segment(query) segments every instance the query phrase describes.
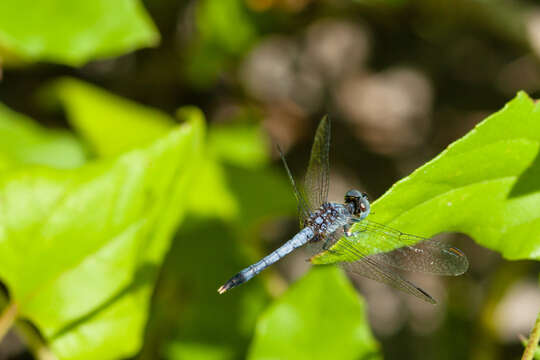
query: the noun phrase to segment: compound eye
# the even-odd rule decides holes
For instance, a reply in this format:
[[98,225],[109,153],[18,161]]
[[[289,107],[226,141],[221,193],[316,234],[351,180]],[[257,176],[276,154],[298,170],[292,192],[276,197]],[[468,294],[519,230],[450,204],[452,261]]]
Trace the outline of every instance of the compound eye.
[[365,205],[366,204],[360,203],[360,208],[361,212],[365,212],[367,209]]
[[363,195],[357,190],[356,190],[352,189],[354,190],[349,190],[345,195],[346,198],[354,199],[355,198],[359,198]]

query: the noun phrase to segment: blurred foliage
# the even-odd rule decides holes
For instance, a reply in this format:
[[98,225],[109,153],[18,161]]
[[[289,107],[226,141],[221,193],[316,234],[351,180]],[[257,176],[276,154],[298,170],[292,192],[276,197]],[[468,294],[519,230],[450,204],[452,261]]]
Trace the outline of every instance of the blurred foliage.
[[[377,359],[377,345],[366,322],[364,304],[341,270],[331,266],[315,268],[300,281],[289,289],[284,296],[269,307],[260,317],[253,342],[248,359],[327,359],[331,358],[342,359]],[[313,329],[318,329],[314,334]]]
[[[153,316],[147,335],[146,353],[143,349],[143,358],[153,359],[158,351],[164,356],[171,359],[201,358],[232,359],[243,357],[251,336],[256,318],[267,302],[269,297],[261,284],[256,282],[247,286],[244,292],[236,297],[223,298],[216,296],[217,279],[221,280],[226,273],[233,272],[250,260],[235,243],[236,235],[232,227],[223,220],[191,216],[177,236],[177,243],[172,248],[164,268],[162,279],[154,305]],[[193,254],[205,254],[203,260]]]
[[2,230],[0,275],[8,289],[11,302],[17,304],[20,317],[31,320],[50,343],[53,350],[59,357],[69,359],[114,358],[131,354],[140,347],[140,335],[146,320],[146,309],[159,265],[167,248],[170,237],[185,210],[180,204],[192,179],[202,130],[200,119],[171,132],[148,147],[135,150],[109,160],[97,161],[73,170],[56,170],[52,168],[28,167],[3,172],[0,179],[1,199],[0,207]]
[[[154,0],[140,1],[3,0],[0,4],[0,273],[9,303],[17,306],[15,329],[36,358],[85,359],[288,359],[455,358],[494,359],[514,358],[523,350],[516,334],[534,322],[538,292],[513,291],[514,284],[536,282],[539,266],[533,262],[503,262],[499,257],[537,260],[538,106],[524,92],[459,140],[455,141],[523,88],[534,97],[540,93],[540,8],[533,1],[449,1],[365,0],[343,1],[283,0]],[[228,277],[275,248],[298,229],[283,219],[294,214],[294,199],[283,170],[273,163],[272,143],[283,145],[294,173],[305,165],[315,120],[328,111],[336,122],[331,160],[340,198],[344,187],[355,183],[375,198],[404,176],[373,205],[373,219],[403,231],[428,236],[444,231],[466,233],[483,247],[459,239],[471,261],[471,272],[447,283],[431,280],[441,302],[435,309],[355,280],[368,301],[361,299],[342,272],[330,266],[313,269],[287,289],[305,267],[305,257],[292,255],[235,291],[219,297],[215,289]],[[0,358],[16,342],[8,335],[0,348]],[[20,347],[4,357],[26,359]],[[325,254],[321,262],[340,260]],[[454,141],[448,149],[426,162]]]
[[28,0],[5,0],[0,3],[0,53],[4,62],[10,64],[31,61],[48,61],[77,66],[93,59],[119,55],[143,46],[156,45],[159,40],[159,35],[156,31],[152,22],[138,0],[126,0],[112,1],[105,0],[87,1],[53,0],[55,1],[41,0],[36,1]]
[[11,110],[4,105],[0,104],[0,145],[0,158],[5,161],[4,165],[0,167],[34,164],[38,164],[50,166],[56,168],[72,168],[81,165],[85,162],[86,155],[85,150],[78,140],[74,136],[67,132],[58,130],[48,130],[42,128],[26,117]]
[[[174,223],[161,215],[176,218],[185,210],[179,203],[187,204],[192,217],[186,230],[177,235],[181,242],[180,261],[174,261],[174,283],[185,285],[177,273],[189,274],[200,265],[201,282],[189,276],[186,281],[206,285],[182,301],[184,312],[190,298],[197,303],[187,321],[199,324],[198,329],[213,329],[213,335],[201,337],[198,330],[189,335],[183,327],[179,327],[179,340],[164,341],[161,346],[163,353],[195,354],[198,350],[205,353],[221,345],[225,354],[234,355],[245,351],[256,317],[268,297],[260,286],[243,302],[254,309],[247,318],[240,317],[237,300],[229,299],[229,324],[224,321],[221,333],[212,328],[212,311],[204,312],[208,319],[198,318],[202,299],[211,299],[208,311],[224,301],[215,296],[216,279],[235,268],[230,261],[216,268],[214,277],[208,277],[208,265],[191,256],[211,247],[219,257],[210,260],[218,263],[228,251],[238,252],[229,244],[238,232],[251,237],[253,228],[261,216],[291,212],[295,205],[290,197],[276,197],[261,190],[282,187],[281,194],[285,194],[289,187],[285,179],[261,167],[267,162],[266,145],[259,127],[245,122],[234,128],[213,127],[209,134],[207,156],[198,147],[188,146],[189,141],[196,145],[201,135],[175,131],[183,139],[181,151],[192,153],[187,157],[169,154],[162,149],[159,133],[169,133],[174,127],[173,120],[158,112],[132,103],[77,80],[64,79],[47,88],[46,98],[59,101],[66,107],[69,120],[100,157],[113,158],[109,160],[97,160],[109,164],[114,159],[122,166],[117,175],[100,175],[104,194],[100,195],[99,184],[92,187],[92,191],[79,188],[98,181],[91,181],[85,167],[76,169],[74,175],[62,174],[74,196],[58,188],[53,197],[34,187],[44,181],[29,176],[29,185],[37,195],[25,198],[30,202],[47,195],[48,203],[39,202],[42,216],[50,215],[47,206],[56,206],[58,199],[73,198],[75,202],[67,211],[76,207],[85,210],[63,214],[62,207],[56,210],[66,226],[77,226],[78,231],[90,226],[92,231],[84,231],[93,241],[76,236],[85,247],[76,242],[72,251],[55,235],[55,246],[46,246],[51,254],[61,253],[62,257],[51,257],[57,266],[67,261],[70,271],[52,270],[54,277],[66,278],[60,284],[46,280],[48,272],[42,272],[43,278],[34,278],[35,282],[51,283],[41,297],[31,284],[27,285],[32,296],[29,310],[20,304],[27,297],[11,287],[11,277],[24,273],[16,267],[3,275],[9,290],[17,295],[10,300],[19,304],[21,314],[35,322],[58,356],[68,359],[109,358],[130,354],[139,347],[141,327],[144,321],[148,291],[163,252],[168,247],[164,244]],[[139,165],[128,159],[137,155],[152,138],[158,138],[155,152],[164,159],[147,159]],[[75,313],[57,320],[46,304],[61,301],[71,305]],[[130,223],[123,236],[107,237],[119,232],[105,227],[101,236],[96,236],[107,222],[106,218],[118,218],[120,229],[125,222]],[[185,108],[178,111],[178,117],[200,124],[202,115],[194,109]],[[255,177],[260,181],[246,181],[242,189],[236,188],[237,195],[230,192],[228,180],[237,186],[242,180]],[[191,182],[186,179],[195,168],[198,172],[196,186],[188,191],[184,188]],[[97,216],[101,226],[83,222],[86,210]],[[97,332],[93,329],[104,321],[112,322],[107,331]],[[13,190],[15,185],[8,181],[11,197],[26,193],[25,189]],[[66,287],[73,288],[72,298],[57,293]],[[156,249],[146,244],[149,233],[160,238],[153,241]],[[116,276],[103,283],[100,279],[113,269]],[[48,219],[38,219],[27,225],[32,229],[43,220],[45,229]],[[92,204],[76,203],[79,193],[93,196],[81,199]],[[167,201],[157,199],[157,191],[167,191]],[[159,214],[160,228],[150,230],[154,219]],[[6,204],[19,203],[22,210],[29,210],[19,199],[15,198]],[[236,340],[236,347],[222,340],[224,335]],[[171,189],[170,176],[175,176],[178,190]],[[172,164],[179,161],[183,162],[184,171],[176,169]],[[62,232],[66,239],[74,237],[70,228]],[[91,174],[104,170],[89,163]],[[226,140],[234,141],[236,146],[232,148],[223,145]],[[237,322],[238,333],[231,332],[230,324]],[[129,332],[118,331],[116,325],[130,328]],[[77,334],[85,334],[85,342],[76,340]],[[239,253],[238,267],[247,260]],[[145,176],[141,181],[152,181],[144,186],[135,179]],[[265,209],[255,204],[258,200],[269,206]],[[231,234],[227,242],[222,238],[227,231]],[[42,247],[32,246],[39,253],[44,254]],[[198,342],[191,343],[184,338],[194,337]],[[81,297],[85,299],[84,306],[76,301]],[[116,160],[113,156],[130,151]],[[94,294],[95,300],[89,302],[89,294]],[[134,215],[145,216],[134,222]],[[14,254],[6,251],[5,256],[11,258]],[[111,348],[117,341],[124,345]],[[76,284],[80,284],[85,290],[77,290]],[[230,259],[236,256],[232,253],[224,257]],[[118,195],[117,187],[122,188],[122,195]],[[175,210],[169,209],[169,204],[175,204]],[[21,287],[26,281],[16,280]],[[192,131],[201,131],[198,124]],[[70,265],[80,263],[81,269]],[[28,260],[40,264],[30,256]],[[123,285],[128,279],[134,283]],[[43,242],[39,236],[34,241]],[[20,266],[29,267],[24,261]],[[170,256],[174,258],[174,247]],[[218,160],[223,158],[227,165]]]
[[64,107],[71,125],[85,138],[94,153],[100,156],[112,156],[148,143],[166,133],[174,123],[173,119],[157,110],[148,108],[119,97],[88,84],[75,79],[66,78],[56,82],[43,90],[42,97],[49,101],[57,101]]
[[200,88],[204,88],[214,85],[220,75],[229,69],[232,62],[252,45],[257,38],[257,32],[255,26],[244,5],[242,0],[202,0],[192,4],[195,14],[194,18],[195,24],[195,37],[189,40],[185,67],[187,79],[194,85]]
[[267,164],[269,160],[267,154],[269,146],[267,139],[265,138],[261,128],[250,124],[242,123],[244,124],[218,125],[212,127],[209,133],[209,152],[220,158],[224,162],[229,164],[247,168],[260,167]]
[[[171,359],[234,359],[244,357],[254,329],[256,319],[268,301],[268,292],[257,282],[247,284],[243,292],[234,297],[218,297],[216,292],[218,281],[223,281],[225,276],[236,271],[254,258],[261,256],[261,251],[255,247],[256,231],[263,217],[291,214],[295,207],[292,197],[288,196],[289,185],[283,176],[262,165],[267,162],[266,143],[261,136],[260,127],[252,123],[243,123],[228,127],[214,126],[209,129],[205,159],[197,182],[190,192],[190,215],[178,233],[163,269],[161,281],[158,285],[147,336],[141,359],[154,359],[159,355]],[[224,139],[234,142],[234,146],[228,147],[223,146]]]

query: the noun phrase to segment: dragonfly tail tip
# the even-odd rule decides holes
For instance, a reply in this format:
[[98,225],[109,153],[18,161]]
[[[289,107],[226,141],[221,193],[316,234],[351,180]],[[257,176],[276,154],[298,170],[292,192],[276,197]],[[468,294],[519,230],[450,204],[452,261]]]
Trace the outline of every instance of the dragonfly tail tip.
[[224,293],[229,289],[225,286],[227,285],[223,285],[217,290],[219,294],[222,294]]

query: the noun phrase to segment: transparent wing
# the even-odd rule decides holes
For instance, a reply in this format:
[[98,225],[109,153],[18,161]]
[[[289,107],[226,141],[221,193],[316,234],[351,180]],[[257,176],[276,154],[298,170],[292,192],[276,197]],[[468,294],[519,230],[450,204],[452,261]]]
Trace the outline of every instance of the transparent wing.
[[294,179],[281,149],[278,144],[277,148],[284,166],[286,170],[287,174],[292,185],[296,200],[297,200],[297,206],[298,216],[300,224],[300,228],[303,228],[305,219],[309,216],[310,209],[307,202],[305,198],[299,190]]
[[468,269],[468,261],[465,255],[458,249],[440,241],[407,234],[380,224],[364,219],[356,226],[355,231],[349,238],[349,245],[363,253],[374,254],[369,256],[378,262],[403,270],[429,273],[439,275],[461,275]]
[[336,250],[333,249],[329,251],[338,252],[344,261],[338,264],[348,271],[365,277],[377,281],[384,283],[404,292],[415,296],[429,303],[435,304],[437,302],[426,292],[412,283],[404,279],[386,266],[380,263],[371,255],[367,255],[357,248],[350,239],[345,238],[340,241],[340,247]]
[[327,115],[321,121],[316,132],[312,148],[308,167],[304,181],[304,190],[308,200],[308,204],[312,210],[317,208],[323,203],[327,201],[329,186],[329,162],[330,132],[330,121]]

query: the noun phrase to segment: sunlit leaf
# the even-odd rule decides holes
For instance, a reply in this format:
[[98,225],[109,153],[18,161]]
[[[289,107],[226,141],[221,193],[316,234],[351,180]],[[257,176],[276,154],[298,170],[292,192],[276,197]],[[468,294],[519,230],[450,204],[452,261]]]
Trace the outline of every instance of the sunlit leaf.
[[190,192],[189,208],[192,213],[204,217],[215,217],[223,219],[232,219],[237,217],[239,213],[239,205],[237,200],[232,194],[226,183],[226,175],[222,165],[211,158],[207,158],[200,167],[198,175],[198,182],[197,187]]
[[156,45],[159,40],[159,34],[139,0],[105,0],[83,1],[59,0],[1,0],[0,5],[0,57],[6,63],[34,61],[46,61],[78,66],[92,59],[115,56],[143,47]]
[[54,352],[62,359],[114,359],[131,355],[140,348],[153,283],[172,234],[184,212],[188,190],[198,163],[202,137],[202,123],[196,119],[157,140],[148,147],[134,150],[118,157],[88,164],[74,171],[45,168],[26,168],[0,174],[0,277],[7,287],[12,301],[19,305],[19,316],[32,321],[49,342]]
[[190,359],[191,360],[227,360],[236,358],[234,352],[226,346],[219,346],[201,343],[191,343],[187,342],[175,342],[167,349],[167,359],[172,360]]
[[[538,154],[540,143],[540,105],[532,101],[525,93],[521,92],[500,111],[490,116],[462,138],[453,143],[439,155],[397,183],[373,204],[371,219],[406,232],[428,237],[441,232],[464,232],[481,245],[499,252],[508,259],[540,259],[540,158]],[[326,253],[314,262],[325,262]]]
[[264,312],[258,322],[254,340],[251,346],[249,360],[268,359],[293,359],[297,360],[308,359],[350,359],[377,358],[377,345],[368,326],[363,302],[344,274],[338,268],[321,266],[313,269],[303,278],[295,284],[277,301]]
[[235,165],[248,168],[259,167],[268,162],[268,153],[269,147],[267,138],[264,135],[260,126],[256,124],[235,124],[215,125],[209,131],[209,137],[208,141],[209,151],[217,156],[224,162]]
[[59,168],[73,168],[85,163],[85,152],[82,146],[74,136],[65,131],[46,129],[40,126],[32,120],[21,114],[15,112],[0,103],[0,170],[3,163],[5,167],[20,165],[39,164]]
[[68,119],[72,125],[89,143],[92,149],[100,156],[106,156],[115,155],[148,143],[165,134],[174,124],[174,119],[158,110],[141,105],[76,79],[66,78],[57,82],[46,90],[49,96],[56,98],[66,109]]

